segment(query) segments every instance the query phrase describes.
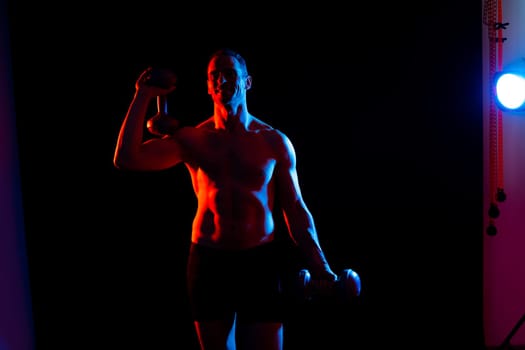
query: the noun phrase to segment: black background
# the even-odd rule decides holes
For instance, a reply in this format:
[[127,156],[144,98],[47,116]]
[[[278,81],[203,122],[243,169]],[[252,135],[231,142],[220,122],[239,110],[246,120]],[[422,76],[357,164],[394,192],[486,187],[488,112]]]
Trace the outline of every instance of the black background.
[[97,3],[50,4],[10,2],[10,19],[13,71],[26,236],[38,349],[79,348],[130,348],[197,349],[185,298],[184,271],[195,202],[184,166],[157,173],[124,173],[113,168],[112,159],[118,129],[133,95],[135,78],[147,65],[170,67],[178,73],[179,88],[169,99],[170,113],[191,125],[212,114],[212,105],[206,93],[206,65],[210,52],[224,45],[239,50],[247,60],[254,83],[247,100],[250,112],[286,133],[295,144],[302,193],[315,218],[322,245],[336,272],[348,267],[360,272],[364,290],[357,304],[342,307],[336,303],[311,304],[296,310],[286,329],[289,348],[358,349],[395,345],[412,348],[428,345],[482,347],[482,102],[482,13],[481,2],[444,1],[403,4],[397,2],[335,5],[277,5],[266,3],[178,4],[153,1],[138,5]]

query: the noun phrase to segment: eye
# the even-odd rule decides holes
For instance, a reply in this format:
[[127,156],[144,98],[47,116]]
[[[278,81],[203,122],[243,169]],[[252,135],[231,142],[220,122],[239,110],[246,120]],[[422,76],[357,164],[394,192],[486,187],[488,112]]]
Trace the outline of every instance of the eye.
[[229,80],[233,80],[237,78],[237,72],[233,69],[225,69],[221,71],[214,71],[209,73],[209,80],[210,80],[214,81],[218,79],[222,76],[224,79]]
[[226,70],[222,72],[224,77],[228,79],[231,79],[236,78],[236,74],[235,70],[229,69],[231,70]]

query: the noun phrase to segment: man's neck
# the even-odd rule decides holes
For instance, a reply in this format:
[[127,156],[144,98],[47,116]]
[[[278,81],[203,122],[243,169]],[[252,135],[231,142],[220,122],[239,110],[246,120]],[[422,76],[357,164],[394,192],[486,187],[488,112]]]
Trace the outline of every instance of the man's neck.
[[215,129],[233,130],[239,128],[247,129],[250,121],[250,116],[248,112],[245,104],[238,104],[234,109],[232,105],[215,105],[214,110]]

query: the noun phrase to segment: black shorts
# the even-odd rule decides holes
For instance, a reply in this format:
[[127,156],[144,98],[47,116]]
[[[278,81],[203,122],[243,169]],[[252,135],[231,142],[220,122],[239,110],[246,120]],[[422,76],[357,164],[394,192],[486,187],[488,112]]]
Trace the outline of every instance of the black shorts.
[[194,320],[232,320],[236,312],[238,321],[247,322],[267,321],[272,322],[282,322],[284,315],[284,299],[281,286],[281,251],[277,243],[273,242],[257,247],[239,251],[226,251],[195,244],[191,244],[187,268],[187,284],[192,315]]

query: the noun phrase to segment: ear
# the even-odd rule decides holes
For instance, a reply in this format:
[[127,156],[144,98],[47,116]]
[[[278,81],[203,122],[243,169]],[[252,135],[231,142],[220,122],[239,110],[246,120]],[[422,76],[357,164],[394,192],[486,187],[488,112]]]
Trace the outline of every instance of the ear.
[[252,84],[252,77],[249,75],[248,75],[245,80],[246,91],[247,90],[249,90],[251,88]]

